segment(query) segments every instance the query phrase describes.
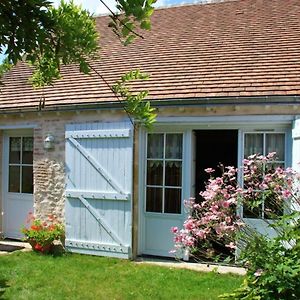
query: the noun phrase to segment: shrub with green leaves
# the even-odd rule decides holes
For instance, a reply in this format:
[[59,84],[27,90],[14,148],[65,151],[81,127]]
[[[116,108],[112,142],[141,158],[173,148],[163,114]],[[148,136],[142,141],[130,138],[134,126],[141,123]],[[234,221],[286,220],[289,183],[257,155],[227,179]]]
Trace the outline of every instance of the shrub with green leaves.
[[246,300],[250,299],[279,300],[296,300],[300,299],[300,224],[299,213],[295,213],[282,217],[279,221],[274,223],[272,226],[282,233],[272,239],[266,236],[253,232],[250,237],[247,233],[248,242],[240,257],[244,262],[247,268],[247,275],[241,287],[231,294],[222,295],[224,299],[242,299]]

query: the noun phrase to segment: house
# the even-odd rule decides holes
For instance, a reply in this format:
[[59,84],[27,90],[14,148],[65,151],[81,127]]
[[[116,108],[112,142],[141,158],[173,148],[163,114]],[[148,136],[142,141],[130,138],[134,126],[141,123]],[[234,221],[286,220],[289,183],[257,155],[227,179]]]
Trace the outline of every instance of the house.
[[[159,9],[152,15],[153,29],[133,44],[125,48],[107,27],[108,17],[97,17],[97,25],[101,33],[101,60],[93,62],[93,66],[111,85],[127,71],[137,68],[151,75],[149,81],[132,84],[135,91],[149,90],[149,99],[158,110],[157,121],[152,132],[133,126],[117,100],[105,83],[96,74],[82,75],[75,66],[64,67],[62,71],[63,78],[52,86],[34,90],[28,82],[31,71],[27,65],[19,64],[4,76],[0,94],[1,188],[1,230],[5,237],[20,238],[20,228],[30,210],[41,218],[53,213],[66,224],[66,246],[71,251],[82,253],[128,258],[143,254],[168,256],[172,245],[171,226],[181,226],[186,215],[182,201],[199,192],[203,186],[203,169],[222,162],[227,165],[241,165],[244,155],[277,151],[278,164],[297,167],[300,157],[300,4],[298,0],[237,0],[214,3],[189,5]],[[264,215],[252,216],[240,210],[248,222],[259,228]]]

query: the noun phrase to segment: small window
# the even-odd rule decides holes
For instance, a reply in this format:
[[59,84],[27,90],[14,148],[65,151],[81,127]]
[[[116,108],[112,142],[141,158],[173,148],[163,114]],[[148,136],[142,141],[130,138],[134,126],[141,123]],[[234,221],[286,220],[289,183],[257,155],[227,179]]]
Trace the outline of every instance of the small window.
[[146,190],[146,211],[149,212],[164,213],[181,214],[182,174],[182,163],[183,135],[176,133],[156,133],[154,134],[148,134],[147,153],[147,167]]
[[8,191],[15,193],[24,193],[33,194],[33,137],[9,137],[9,166],[8,173],[9,171],[8,182]]
[[[272,169],[278,167],[285,167],[285,133],[276,133],[262,132],[260,133],[245,133],[244,140],[244,158],[254,154],[266,155],[272,152],[276,152],[276,156],[274,160],[267,165],[266,164],[266,169]],[[274,212],[278,215],[283,215],[283,209],[277,208],[276,212],[274,211],[275,207],[272,206],[273,200],[265,198],[262,204],[258,207],[251,209],[245,205],[243,207],[243,216],[246,218],[261,218],[266,219],[270,218],[268,215],[268,211]]]

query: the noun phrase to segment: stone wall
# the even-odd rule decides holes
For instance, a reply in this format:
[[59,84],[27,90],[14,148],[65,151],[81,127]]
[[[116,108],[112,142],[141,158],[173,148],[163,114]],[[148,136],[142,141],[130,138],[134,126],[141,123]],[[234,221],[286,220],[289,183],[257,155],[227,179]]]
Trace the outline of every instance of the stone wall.
[[64,163],[56,160],[46,158],[35,161],[34,166],[34,208],[35,216],[39,218],[44,219],[49,215],[53,215],[57,217],[60,221],[64,221],[64,204],[65,200],[64,196],[65,182]]

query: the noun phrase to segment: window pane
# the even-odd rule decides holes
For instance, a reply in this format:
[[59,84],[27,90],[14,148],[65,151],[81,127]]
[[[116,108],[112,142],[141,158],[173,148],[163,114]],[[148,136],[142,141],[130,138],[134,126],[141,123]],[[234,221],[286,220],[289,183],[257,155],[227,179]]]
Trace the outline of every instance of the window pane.
[[22,157],[22,163],[25,164],[32,164],[33,162],[33,138],[31,137],[24,137],[22,143],[22,152],[23,150]]
[[164,135],[162,134],[148,134],[148,138],[147,157],[150,158],[163,158],[164,137]]
[[284,155],[285,143],[284,134],[267,134],[266,137],[266,156],[268,153],[275,152],[276,152],[276,160],[284,161]]
[[8,191],[11,192],[19,193],[20,191],[20,167],[18,166],[10,166],[9,169],[9,186]]
[[245,143],[244,154],[245,158],[251,155],[256,154],[263,154],[263,134],[245,134]]
[[23,165],[22,170],[22,193],[26,193],[33,194],[33,168],[28,166],[24,167]]
[[165,158],[170,159],[181,159],[182,157],[182,134],[167,134],[166,137],[166,149]]
[[273,219],[277,217],[275,216],[282,216],[284,211],[284,205],[281,198],[279,196],[278,198],[272,197],[266,197],[265,201],[264,202],[264,217],[267,219]]
[[162,193],[163,189],[161,188],[152,188],[148,187],[147,189],[146,202],[146,211],[149,212],[162,212]]
[[266,164],[266,172],[274,172],[277,168],[281,168],[284,169],[284,163],[279,163],[274,162]]
[[181,186],[182,168],[182,163],[178,161],[166,161],[165,164],[165,185],[168,186]]
[[147,164],[147,184],[150,185],[163,185],[163,161],[148,161]]
[[262,207],[260,204],[259,207],[250,207],[244,204],[243,207],[243,217],[246,218],[261,218],[262,216]]
[[165,203],[164,212],[167,213],[171,213],[180,214],[181,212],[181,189],[176,189],[166,188],[165,191]]
[[10,137],[9,140],[9,163],[20,163],[20,158],[21,142],[21,138],[19,137]]

